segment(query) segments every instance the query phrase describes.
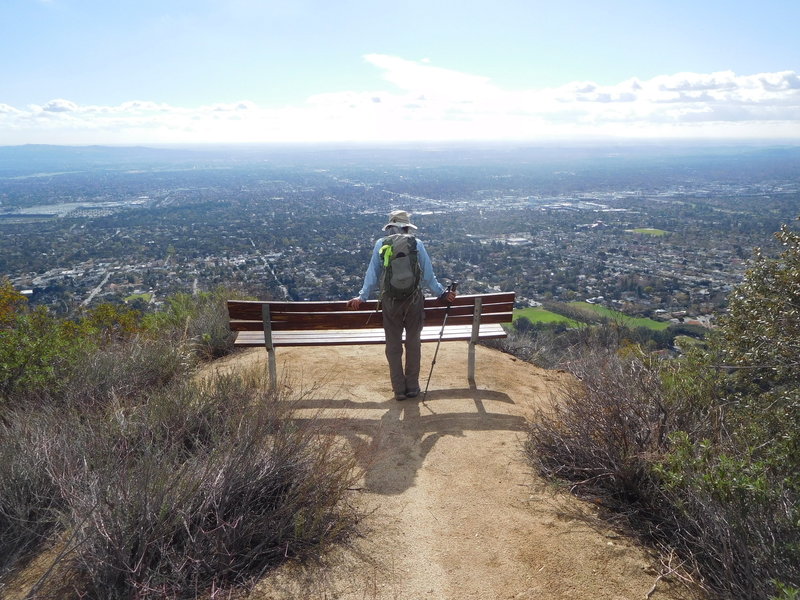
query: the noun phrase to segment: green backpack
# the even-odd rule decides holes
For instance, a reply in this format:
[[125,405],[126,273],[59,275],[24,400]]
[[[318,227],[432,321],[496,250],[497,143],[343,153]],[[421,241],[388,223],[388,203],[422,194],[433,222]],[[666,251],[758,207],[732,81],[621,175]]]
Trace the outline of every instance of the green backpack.
[[419,289],[421,274],[418,258],[417,241],[413,235],[400,233],[387,236],[384,240],[379,252],[383,260],[383,276],[381,282],[381,298],[387,296],[391,298],[400,300],[408,298]]

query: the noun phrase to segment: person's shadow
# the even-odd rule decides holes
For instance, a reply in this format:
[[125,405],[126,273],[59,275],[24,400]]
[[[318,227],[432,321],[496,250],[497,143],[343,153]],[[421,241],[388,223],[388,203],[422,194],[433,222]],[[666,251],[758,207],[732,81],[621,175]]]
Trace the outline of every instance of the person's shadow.
[[[350,400],[320,399],[301,400],[296,407],[300,409],[325,409],[314,418],[317,423],[348,440],[364,473],[364,485],[368,491],[388,495],[402,493],[412,485],[427,456],[439,440],[446,436],[463,436],[466,431],[524,431],[527,423],[522,416],[491,412],[486,409],[485,402],[515,403],[506,393],[479,389],[472,385],[468,388],[438,390],[428,393],[423,403],[422,396],[402,401],[392,399],[370,402],[362,402]],[[465,410],[457,412],[436,410],[436,403],[446,399],[464,399]],[[380,419],[349,417],[347,411],[360,411],[367,409],[384,410]],[[340,416],[325,416],[331,411]]]

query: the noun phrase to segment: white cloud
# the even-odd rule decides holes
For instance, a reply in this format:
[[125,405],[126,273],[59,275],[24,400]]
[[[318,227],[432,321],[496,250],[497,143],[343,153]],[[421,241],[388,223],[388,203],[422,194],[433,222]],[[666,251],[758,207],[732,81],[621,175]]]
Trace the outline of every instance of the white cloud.
[[70,101],[62,99],[54,99],[41,107],[41,110],[47,112],[72,112],[78,110],[78,105]]
[[248,101],[238,101],[240,102],[228,103],[224,103],[216,104],[208,108],[213,112],[220,112],[231,113],[245,111],[253,111],[259,109],[255,103]]
[[429,95],[453,97],[492,94],[495,90],[489,83],[489,78],[459,72],[430,65],[429,59],[417,62],[382,54],[369,54],[364,57],[366,61],[383,70],[383,78],[403,90],[413,93],[423,93]]
[[111,110],[118,112],[145,113],[154,112],[167,112],[173,110],[173,108],[166,104],[160,104],[155,102],[134,100],[126,102]]
[[63,98],[22,110],[0,103],[0,143],[50,142],[63,143],[346,141],[528,139],[557,136],[674,136],[767,137],[800,139],[800,76],[792,71],[738,75],[730,71],[713,73],[678,73],[645,80],[632,78],[611,86],[589,81],[576,81],[551,89],[505,90],[493,84],[489,78],[433,66],[427,58],[417,62],[381,54],[369,54],[363,58],[381,74],[383,83],[370,90],[328,92],[314,95],[301,105],[284,107],[262,107],[248,100],[190,108],[137,99],[117,105],[79,105]]
[[685,73],[679,73],[674,75],[657,77],[652,80],[662,91],[692,91],[715,90],[732,90],[737,88],[736,77],[733,72],[728,71],[709,74]]
[[783,72],[762,74],[756,77],[764,89],[771,91],[797,90],[800,89],[800,76],[794,72],[788,71]]

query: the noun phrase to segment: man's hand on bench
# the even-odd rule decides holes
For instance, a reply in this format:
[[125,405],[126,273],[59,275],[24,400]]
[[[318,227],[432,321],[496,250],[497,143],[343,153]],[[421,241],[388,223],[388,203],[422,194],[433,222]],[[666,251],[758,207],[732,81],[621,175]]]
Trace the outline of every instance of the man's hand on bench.
[[359,297],[355,297],[347,302],[347,308],[350,310],[359,310],[364,303]]
[[446,305],[452,304],[456,297],[456,292],[452,291],[453,290],[448,290],[443,293],[439,298],[439,302]]

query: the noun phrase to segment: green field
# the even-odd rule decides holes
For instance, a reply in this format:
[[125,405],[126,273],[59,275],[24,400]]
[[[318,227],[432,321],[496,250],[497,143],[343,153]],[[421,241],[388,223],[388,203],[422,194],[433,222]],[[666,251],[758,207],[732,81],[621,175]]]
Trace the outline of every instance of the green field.
[[606,307],[585,302],[572,302],[568,305],[581,309],[590,310],[602,316],[617,320],[627,327],[645,327],[655,330],[664,330],[669,326],[669,322],[658,321],[647,318],[642,318],[630,317],[621,312],[606,308]]
[[661,236],[665,235],[670,232],[664,230],[652,228],[636,228],[631,230],[627,230],[630,232],[654,236]]
[[542,322],[546,323],[563,322],[570,326],[579,327],[580,323],[558,314],[541,308],[530,307],[523,309],[515,309],[513,312],[513,319],[515,320],[520,317],[524,317],[533,323]]
[[148,293],[144,293],[140,294],[134,294],[129,296],[125,298],[125,302],[131,302],[135,300],[140,298],[144,300],[145,302],[149,303],[152,298],[152,294]]
[[705,342],[701,340],[688,336],[680,335],[675,337],[674,341],[675,345],[680,346],[685,350],[694,347],[700,346],[704,346]]

